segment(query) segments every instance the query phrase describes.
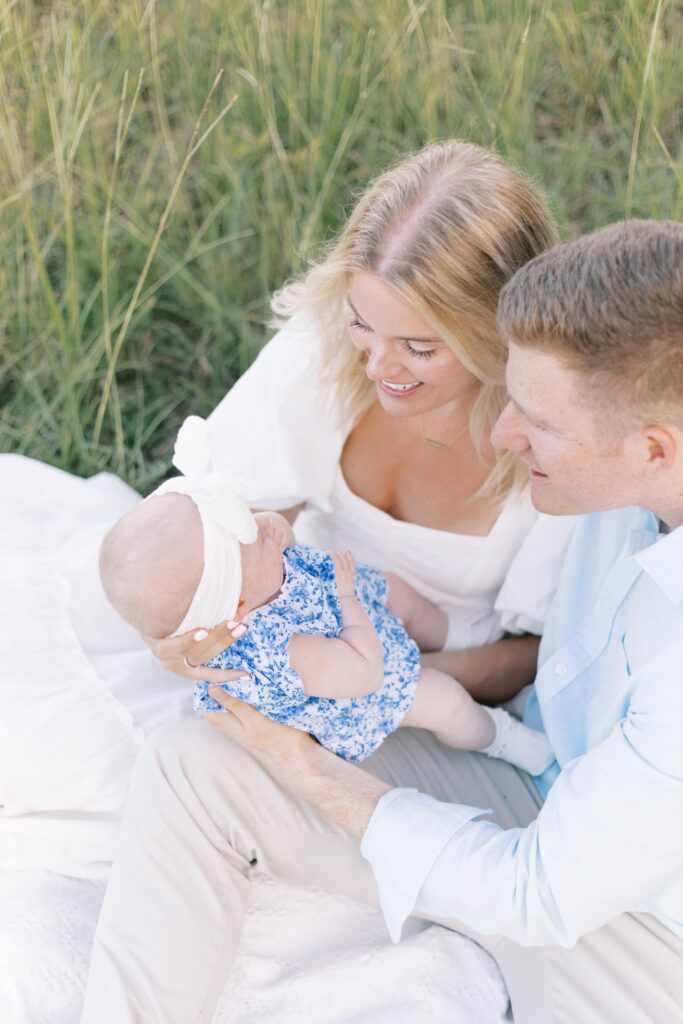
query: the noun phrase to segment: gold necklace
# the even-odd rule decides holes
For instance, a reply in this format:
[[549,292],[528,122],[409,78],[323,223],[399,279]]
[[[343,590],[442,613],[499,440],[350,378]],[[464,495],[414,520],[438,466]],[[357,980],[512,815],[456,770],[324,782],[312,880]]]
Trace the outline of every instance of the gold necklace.
[[448,450],[454,445],[456,441],[460,439],[469,428],[469,420],[465,425],[447,444],[428,437],[426,435],[424,423],[424,416],[422,413],[419,418],[421,437],[422,443],[439,450]]

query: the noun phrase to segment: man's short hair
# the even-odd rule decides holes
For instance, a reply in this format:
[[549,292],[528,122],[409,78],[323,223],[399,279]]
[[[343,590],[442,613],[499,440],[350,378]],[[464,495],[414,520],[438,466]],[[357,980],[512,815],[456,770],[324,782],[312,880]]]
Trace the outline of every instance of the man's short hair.
[[570,367],[587,373],[585,398],[593,405],[596,401],[619,422],[642,425],[653,418],[683,424],[683,224],[671,221],[627,220],[602,229],[569,243],[559,245],[530,261],[515,274],[502,291],[498,309],[498,327],[505,339],[521,346],[536,347],[559,357]]

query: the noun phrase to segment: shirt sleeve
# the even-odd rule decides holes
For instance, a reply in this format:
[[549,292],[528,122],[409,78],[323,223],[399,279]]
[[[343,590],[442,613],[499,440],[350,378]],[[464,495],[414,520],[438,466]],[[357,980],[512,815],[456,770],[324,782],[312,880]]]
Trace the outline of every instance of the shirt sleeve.
[[473,808],[445,804],[411,790],[393,790],[379,802],[363,838],[361,852],[371,865],[377,880],[383,910],[392,938],[397,942],[403,921],[414,908],[429,916],[456,919],[484,934],[497,934],[525,945],[573,945],[579,937],[625,912],[636,910],[680,876],[683,853],[683,688],[668,664],[654,685],[642,687],[643,695],[633,702],[625,718],[602,743],[564,767],[535,821],[525,828],[503,829],[491,822],[474,820]]
[[327,510],[345,436],[338,407],[323,382],[321,351],[313,323],[297,315],[268,342],[253,364],[235,384],[208,418],[212,468],[226,469],[242,480],[246,495],[254,508],[282,509],[310,501]]
[[574,516],[552,516],[541,514],[537,518],[521,545],[518,552],[512,562],[496,599],[494,608],[499,617],[502,631],[518,634],[527,633],[541,634],[558,581],[568,546],[578,517]]

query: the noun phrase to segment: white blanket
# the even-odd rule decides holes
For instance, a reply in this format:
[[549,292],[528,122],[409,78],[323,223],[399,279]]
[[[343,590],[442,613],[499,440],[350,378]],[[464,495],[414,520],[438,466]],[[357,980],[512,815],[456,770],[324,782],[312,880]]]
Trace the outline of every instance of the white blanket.
[[[162,671],[136,635],[117,618],[104,598],[97,572],[97,548],[108,525],[139,499],[120,481],[106,474],[84,481],[27,459],[3,454],[0,463],[0,803],[0,1024],[77,1024],[92,939],[133,761],[145,735],[163,722],[190,713],[190,686]],[[409,921],[400,945],[391,945],[380,912],[341,897],[258,878],[239,956],[214,1024],[421,1024],[498,1024],[504,1020],[508,997],[494,960],[474,942],[437,926]]]
[[[257,877],[239,955],[213,1024],[381,1024],[503,1024],[507,1002],[503,981],[494,960],[471,940],[442,928],[412,920],[407,923],[401,944],[391,946],[380,913],[346,898]],[[92,938],[105,883],[40,871],[2,872],[0,876],[1,927],[0,932],[0,1020],[5,1024],[78,1024]]]

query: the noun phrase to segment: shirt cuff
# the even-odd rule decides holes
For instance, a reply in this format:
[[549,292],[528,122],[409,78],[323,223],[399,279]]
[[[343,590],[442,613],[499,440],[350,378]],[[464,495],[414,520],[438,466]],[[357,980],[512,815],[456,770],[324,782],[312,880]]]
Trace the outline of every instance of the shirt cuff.
[[412,911],[425,880],[446,844],[470,821],[492,811],[465,805],[444,803],[414,789],[398,788],[390,791],[379,800],[361,841],[361,855],[371,864],[378,888],[380,904],[392,942],[399,942],[403,924]]

